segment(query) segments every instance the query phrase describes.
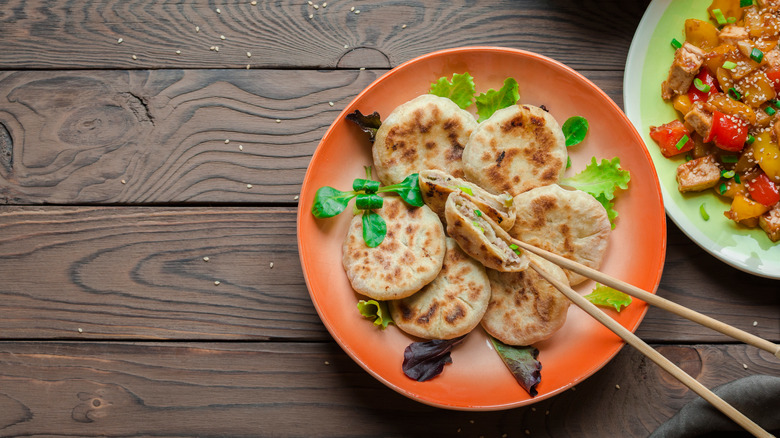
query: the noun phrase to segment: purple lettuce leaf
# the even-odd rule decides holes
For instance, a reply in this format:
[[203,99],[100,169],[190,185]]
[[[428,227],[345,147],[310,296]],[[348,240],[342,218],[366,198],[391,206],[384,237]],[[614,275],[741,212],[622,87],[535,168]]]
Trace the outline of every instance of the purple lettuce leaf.
[[369,115],[363,115],[358,109],[353,112],[345,116],[346,119],[356,124],[365,132],[369,135],[369,141],[373,144],[375,137],[377,131],[381,125],[381,119],[379,113],[376,111]]
[[541,382],[541,372],[542,364],[536,359],[539,353],[538,349],[531,346],[509,346],[491,337],[491,340],[499,355],[520,385],[533,397],[538,394],[536,387]]
[[443,370],[445,365],[452,362],[450,354],[452,348],[461,342],[465,337],[465,335],[460,337],[448,340],[434,340],[423,342],[416,342],[409,345],[404,352],[404,359],[402,367],[405,375],[410,378],[421,382],[429,380],[440,374]]

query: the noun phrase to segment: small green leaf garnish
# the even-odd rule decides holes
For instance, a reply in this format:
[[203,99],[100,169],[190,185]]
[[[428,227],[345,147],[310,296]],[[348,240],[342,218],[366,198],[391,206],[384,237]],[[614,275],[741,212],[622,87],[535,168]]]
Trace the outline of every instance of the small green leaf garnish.
[[363,232],[363,237],[365,242],[368,247],[376,247],[380,245],[386,236],[387,228],[384,219],[378,214],[371,210],[364,210],[362,218]]
[[326,218],[335,216],[341,213],[346,207],[351,199],[356,196],[356,192],[343,192],[328,186],[324,186],[317,190],[312,208],[313,215],[318,218]]
[[568,147],[578,144],[583,141],[588,131],[589,127],[588,121],[584,117],[578,116],[573,116],[566,120],[562,126],[562,130],[565,138],[565,145]]
[[391,323],[393,323],[392,317],[388,309],[387,303],[384,301],[370,300],[361,300],[357,303],[357,307],[361,315],[366,318],[373,320],[374,325],[383,330]]
[[441,77],[435,82],[431,84],[429,93],[438,96],[448,98],[457,104],[460,108],[464,109],[472,105],[474,95],[476,90],[473,78],[467,71],[462,74],[453,73],[452,80],[449,80],[445,77]]
[[353,191],[355,192],[374,193],[378,190],[380,186],[380,182],[368,179],[358,179],[353,180]]
[[502,343],[491,336],[490,338],[492,343],[502,360],[509,369],[519,384],[533,397],[538,394],[536,387],[541,382],[541,371],[542,365],[537,359],[539,352],[537,348],[530,346],[511,346]]
[[491,89],[486,92],[481,94],[476,97],[476,105],[479,122],[483,121],[491,116],[496,111],[510,106],[516,104],[520,97],[519,92],[519,86],[517,82],[514,78],[506,78],[503,85],[498,91]]
[[356,196],[356,200],[355,205],[357,209],[362,210],[370,210],[382,208],[384,199],[380,196],[376,194],[372,193],[361,193]]
[[592,292],[584,297],[594,304],[606,307],[614,307],[616,311],[620,312],[622,307],[626,307],[630,304],[632,300],[630,296],[613,288],[599,284],[598,283]]
[[424,204],[421,191],[419,187],[419,174],[415,173],[408,176],[400,183],[382,187],[377,190],[377,193],[383,193],[390,192],[398,194],[407,204],[417,207],[422,207]]
[[620,160],[618,156],[610,160],[602,159],[601,163],[597,163],[596,157],[593,157],[591,163],[582,171],[572,177],[565,178],[560,181],[560,184],[584,191],[595,197],[606,209],[614,229],[614,218],[617,217],[617,213],[613,208],[613,204],[614,194],[617,189],[627,189],[630,178],[629,172],[620,168]]

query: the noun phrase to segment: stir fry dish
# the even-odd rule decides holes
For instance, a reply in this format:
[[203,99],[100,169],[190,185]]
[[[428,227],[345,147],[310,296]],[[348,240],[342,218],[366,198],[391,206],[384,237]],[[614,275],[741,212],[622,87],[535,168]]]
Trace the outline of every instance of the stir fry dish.
[[[673,105],[680,117],[661,126],[650,126],[650,137],[657,143],[664,157],[682,161],[676,171],[679,192],[697,192],[711,190],[731,203],[731,208],[723,213],[727,218],[745,227],[763,229],[772,242],[780,241],[780,104],[780,1],[728,0],[714,0],[708,9],[710,20],[687,19],[684,24],[684,41],[671,40],[676,51],[667,79],[661,84],[661,97]],[[702,217],[708,221],[709,214],[701,208]]]

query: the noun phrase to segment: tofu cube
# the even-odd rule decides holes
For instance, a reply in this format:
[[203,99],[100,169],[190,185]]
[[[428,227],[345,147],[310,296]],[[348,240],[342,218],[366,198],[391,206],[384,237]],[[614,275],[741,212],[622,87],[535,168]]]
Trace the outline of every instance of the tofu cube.
[[713,187],[720,181],[720,169],[713,155],[708,155],[703,157],[691,160],[678,166],[677,173],[678,190],[681,192],[700,191]]

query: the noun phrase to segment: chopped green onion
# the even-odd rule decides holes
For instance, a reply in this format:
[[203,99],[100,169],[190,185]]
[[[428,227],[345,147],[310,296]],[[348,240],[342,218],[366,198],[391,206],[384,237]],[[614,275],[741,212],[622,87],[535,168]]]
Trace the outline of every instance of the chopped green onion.
[[723,69],[731,70],[733,69],[737,66],[736,63],[735,63],[731,61],[727,61],[722,64]]
[[690,154],[686,154],[685,157],[686,162],[689,161],[691,161],[693,159],[691,155]]
[[688,135],[684,135],[676,144],[675,146],[677,150],[681,150],[687,143],[690,139]]
[[721,183],[718,190],[719,190],[719,193],[722,194],[726,192],[727,188],[726,184],[725,183]]
[[738,157],[735,155],[721,155],[721,161],[724,163],[734,163],[738,162]]
[[741,182],[739,174],[735,173],[734,178],[734,179],[737,184],[741,184]]
[[483,233],[485,232],[484,228],[476,221],[472,221],[472,224],[476,227]]
[[763,59],[764,55],[762,51],[761,50],[757,48],[753,48],[750,54],[750,58],[754,60],[755,62],[760,63]]
[[780,109],[780,101],[774,99],[770,101],[772,105],[779,109]]
[[721,177],[726,178],[726,179],[733,178],[735,175],[736,174],[734,170],[722,170],[721,173]]
[[756,140],[754,136],[752,135],[748,135],[748,138],[746,142],[747,144],[751,144]]
[[572,164],[571,159],[571,158],[567,156],[567,160],[566,169],[570,168]]
[[706,93],[710,91],[710,85],[703,83],[700,78],[695,78],[693,82],[696,89],[704,93]]
[[723,25],[727,24],[727,21],[724,15],[721,10],[722,9],[714,9],[711,11],[713,16],[716,20],[718,24],[718,25]]
[[475,215],[479,217],[482,217],[482,213],[481,211],[477,209],[478,210],[474,210]]
[[674,48],[678,49],[682,47],[682,43],[675,38],[674,38],[671,40],[671,44]]
[[771,107],[767,107],[765,108],[764,109],[765,113],[771,116],[773,116],[776,112],[777,111],[773,108]]
[[510,244],[509,246],[517,255],[521,255],[521,250],[520,250],[518,245],[514,244]]
[[728,17],[727,20],[727,22],[732,24],[735,23],[736,23],[736,17]]
[[740,6],[741,8],[748,7],[753,5],[753,0],[740,0]]
[[699,210],[702,217],[705,221],[708,221],[709,219],[709,215],[706,210],[705,208],[705,204],[703,202],[700,206]]
[[735,87],[732,87],[728,89],[728,94],[732,99],[736,100],[740,100],[742,96],[741,95]]
[[467,186],[458,186],[458,190],[459,189],[463,192],[471,196],[474,196],[473,192],[471,188]]

